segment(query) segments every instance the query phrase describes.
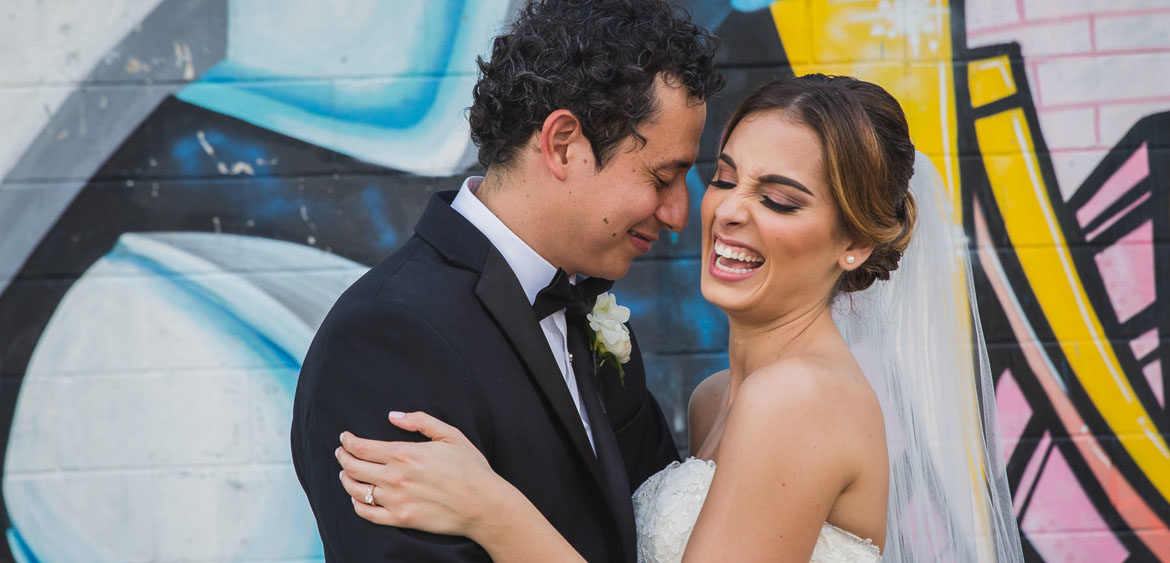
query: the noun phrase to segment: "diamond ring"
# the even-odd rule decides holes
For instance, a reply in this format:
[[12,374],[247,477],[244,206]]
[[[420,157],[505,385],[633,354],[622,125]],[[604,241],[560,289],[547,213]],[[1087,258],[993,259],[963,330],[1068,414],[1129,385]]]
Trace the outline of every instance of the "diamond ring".
[[374,496],[373,498],[374,485],[370,485],[367,491],[367,493],[363,499],[365,503],[370,505],[374,505]]

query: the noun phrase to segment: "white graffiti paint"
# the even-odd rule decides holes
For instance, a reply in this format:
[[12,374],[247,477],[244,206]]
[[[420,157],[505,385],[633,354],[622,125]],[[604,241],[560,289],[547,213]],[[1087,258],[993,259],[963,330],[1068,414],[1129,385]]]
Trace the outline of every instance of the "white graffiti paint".
[[366,268],[347,260],[302,245],[240,236],[193,233],[124,234],[115,248],[88,270],[63,299],[34,351],[17,405],[4,471],[3,487],[11,520],[10,543],[15,555],[43,561],[87,561],[312,559],[322,557],[315,523],[289,463],[288,438],[292,397],[299,362],[332,301]]

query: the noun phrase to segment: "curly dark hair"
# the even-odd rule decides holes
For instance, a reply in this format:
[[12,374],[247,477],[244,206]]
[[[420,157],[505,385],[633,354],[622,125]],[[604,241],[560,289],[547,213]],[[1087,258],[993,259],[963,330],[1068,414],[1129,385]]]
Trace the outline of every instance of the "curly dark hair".
[[722,89],[724,82],[714,65],[715,38],[690,20],[690,15],[661,0],[529,0],[506,33],[495,38],[490,60],[477,59],[481,75],[474,89],[474,101],[468,113],[472,138],[479,148],[478,161],[485,167],[509,162],[555,109],[569,109],[581,122],[583,135],[589,140],[599,169],[604,167],[621,142],[631,135],[645,144],[637,126],[654,115],[656,107],[653,84],[660,72],[673,85],[685,85],[693,99],[704,101]]

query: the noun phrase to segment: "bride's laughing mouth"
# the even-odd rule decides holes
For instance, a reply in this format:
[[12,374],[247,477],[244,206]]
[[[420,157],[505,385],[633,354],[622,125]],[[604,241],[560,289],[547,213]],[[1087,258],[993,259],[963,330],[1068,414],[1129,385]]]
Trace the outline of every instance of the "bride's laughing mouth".
[[714,278],[726,281],[738,281],[750,277],[764,264],[765,260],[761,254],[753,249],[741,243],[723,238],[716,234],[713,239],[712,250],[710,254],[708,271]]

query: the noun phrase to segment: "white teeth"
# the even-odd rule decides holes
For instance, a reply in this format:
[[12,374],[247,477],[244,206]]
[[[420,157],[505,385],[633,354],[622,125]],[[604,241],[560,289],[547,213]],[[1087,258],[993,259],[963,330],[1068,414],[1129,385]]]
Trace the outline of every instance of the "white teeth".
[[715,267],[723,271],[735,274],[744,274],[748,273],[752,271],[752,269],[731,268],[724,266],[717,261],[715,263]]
[[719,256],[744,262],[755,263],[760,263],[765,262],[763,258],[750,255],[745,252],[738,252],[734,251],[729,247],[715,240],[714,249]]

